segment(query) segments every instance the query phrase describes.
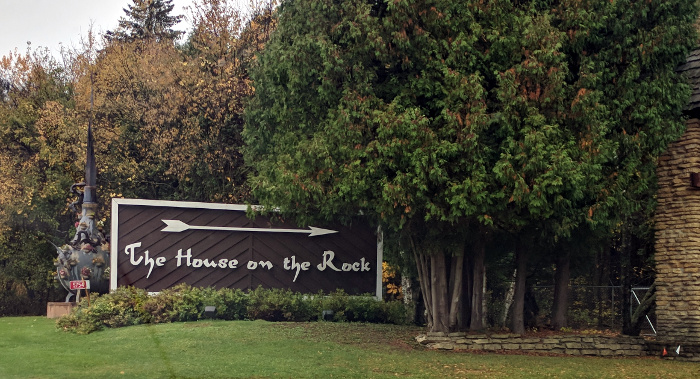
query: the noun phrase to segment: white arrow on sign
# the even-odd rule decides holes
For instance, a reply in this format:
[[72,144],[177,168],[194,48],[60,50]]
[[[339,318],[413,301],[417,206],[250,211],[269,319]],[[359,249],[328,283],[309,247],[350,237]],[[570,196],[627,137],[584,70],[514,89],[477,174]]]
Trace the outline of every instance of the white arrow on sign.
[[337,233],[337,231],[319,228],[309,226],[309,229],[274,229],[266,228],[244,227],[229,227],[207,226],[199,226],[189,225],[179,220],[162,220],[167,226],[160,231],[165,232],[180,232],[188,230],[201,230],[224,231],[258,232],[289,233],[298,233],[307,234],[311,237],[329,234]]

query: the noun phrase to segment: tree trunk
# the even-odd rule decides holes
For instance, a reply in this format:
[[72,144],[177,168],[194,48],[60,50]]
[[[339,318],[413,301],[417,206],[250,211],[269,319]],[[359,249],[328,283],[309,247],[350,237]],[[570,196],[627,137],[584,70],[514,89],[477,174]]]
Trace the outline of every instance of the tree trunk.
[[419,252],[415,243],[411,240],[411,246],[418,271],[421,292],[426,310],[426,315],[429,332],[450,332],[456,330],[463,330],[464,321],[463,312],[465,299],[464,294],[464,255],[448,258],[443,251],[434,251],[429,254]]
[[459,315],[462,308],[463,296],[463,278],[464,256],[463,254],[452,258],[451,264],[450,289],[451,297],[449,313],[449,331],[456,331],[461,329],[461,324],[459,321]]
[[[465,278],[463,282],[465,295],[464,298],[465,300],[463,304],[462,313],[463,321],[462,319],[462,324],[466,326],[470,325],[471,321],[471,307],[473,295],[472,295],[474,290],[473,281],[472,257],[469,257],[464,260],[464,268]],[[463,253],[467,256],[467,250]]]
[[474,250],[471,279],[473,284],[472,283],[470,318],[470,325],[469,329],[473,331],[483,329],[485,326],[483,321],[484,319],[484,292],[485,270],[484,260],[485,258],[485,247],[483,243],[479,242],[475,246]]
[[446,261],[445,256],[442,252],[438,252],[430,255],[430,271],[431,279],[430,281],[433,313],[433,321],[431,331],[436,332],[449,332],[448,287]]
[[426,313],[426,318],[428,329],[432,331],[433,325],[433,319],[432,298],[430,288],[430,266],[428,258],[423,254],[418,252],[414,245],[412,247],[413,253],[415,262],[416,262],[420,287],[420,292],[421,292]]
[[401,283],[402,297],[403,303],[407,310],[407,314],[406,321],[411,324],[415,324],[417,321],[417,298],[414,298],[414,294],[413,289],[412,280],[408,273],[403,272],[401,276]]
[[568,252],[563,252],[557,256],[555,278],[554,299],[552,313],[552,326],[554,330],[559,330],[567,326],[567,317],[570,274],[570,256]]
[[516,266],[516,274],[514,295],[513,304],[513,311],[511,319],[511,332],[518,334],[524,334],[525,330],[524,321],[524,307],[525,303],[527,256],[526,249],[518,245],[515,252]]
[[512,281],[507,292],[505,296],[503,310],[501,314],[499,326],[506,326],[507,319],[509,311],[513,302],[514,293],[515,285],[515,280],[517,275],[517,271],[515,269],[512,277]]

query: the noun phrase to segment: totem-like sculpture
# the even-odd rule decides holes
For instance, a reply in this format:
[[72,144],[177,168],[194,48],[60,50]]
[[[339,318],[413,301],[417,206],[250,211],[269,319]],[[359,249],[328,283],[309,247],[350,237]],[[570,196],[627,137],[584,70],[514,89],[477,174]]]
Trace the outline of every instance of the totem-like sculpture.
[[68,292],[66,299],[67,303],[77,290],[70,290],[70,281],[83,280],[90,280],[90,290],[94,292],[107,293],[109,289],[110,270],[109,243],[97,226],[96,166],[94,152],[91,122],[88,127],[87,156],[86,160],[85,181],[71,186],[71,191],[78,196],[78,200],[70,205],[71,210],[77,213],[80,205],[81,219],[76,225],[76,233],[71,242],[57,249],[58,256],[56,260],[57,272],[57,279]]

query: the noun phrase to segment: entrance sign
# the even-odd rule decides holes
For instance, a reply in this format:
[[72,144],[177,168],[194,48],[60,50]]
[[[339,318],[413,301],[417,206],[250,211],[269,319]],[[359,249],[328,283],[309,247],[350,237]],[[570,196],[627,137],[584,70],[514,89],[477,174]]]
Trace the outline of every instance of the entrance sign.
[[155,292],[183,283],[199,287],[254,289],[260,286],[268,288],[284,288],[303,293],[331,292],[340,289],[352,295],[371,293],[381,297],[381,277],[382,243],[375,230],[358,218],[350,225],[327,225],[301,226],[274,221],[267,217],[257,216],[253,219],[247,218],[247,205],[238,205],[132,199],[112,199],[111,254],[110,288],[115,290],[119,286],[132,286]]

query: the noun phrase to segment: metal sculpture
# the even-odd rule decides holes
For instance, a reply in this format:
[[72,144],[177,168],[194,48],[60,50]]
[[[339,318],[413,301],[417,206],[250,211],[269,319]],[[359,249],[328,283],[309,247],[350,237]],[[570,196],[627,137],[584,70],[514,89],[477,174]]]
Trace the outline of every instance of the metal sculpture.
[[97,173],[94,152],[94,140],[90,121],[88,128],[87,155],[86,161],[85,181],[71,186],[71,191],[78,196],[77,200],[70,205],[71,210],[77,213],[80,206],[80,219],[76,224],[76,231],[72,240],[67,244],[57,248],[58,256],[55,263],[57,279],[68,292],[66,302],[79,291],[71,289],[70,281],[90,280],[90,290],[94,292],[105,293],[109,290],[110,269],[109,242],[97,225],[97,203],[96,180]]

